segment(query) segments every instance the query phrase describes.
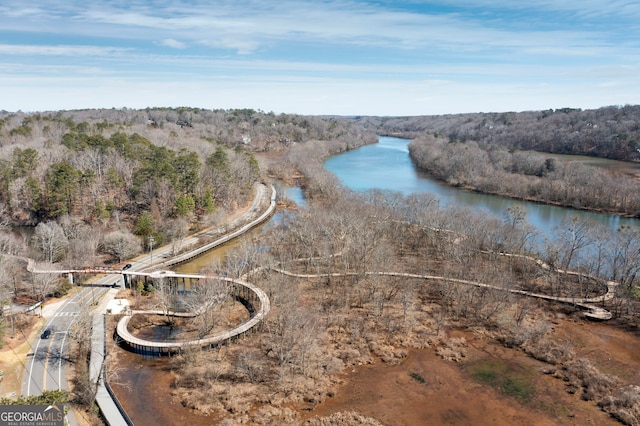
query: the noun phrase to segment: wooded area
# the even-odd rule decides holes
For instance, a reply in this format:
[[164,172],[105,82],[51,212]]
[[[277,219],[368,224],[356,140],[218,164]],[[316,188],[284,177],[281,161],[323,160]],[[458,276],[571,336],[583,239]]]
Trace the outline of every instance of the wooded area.
[[[640,422],[640,392],[623,378],[605,374],[552,335],[554,317],[579,317],[578,305],[558,305],[526,298],[507,290],[518,290],[571,298],[602,296],[608,280],[619,282],[614,297],[603,305],[624,328],[640,324],[637,283],[640,266],[640,229],[624,227],[612,235],[591,222],[575,219],[564,222],[555,240],[534,246],[535,231],[524,220],[524,212],[510,208],[501,219],[456,207],[443,208],[431,194],[404,195],[390,191],[355,193],[344,188],[322,165],[324,157],[376,141],[376,132],[415,137],[410,153],[416,162],[449,183],[520,198],[547,197],[546,201],[636,215],[640,205],[633,182],[614,175],[598,175],[524,150],[530,149],[637,160],[639,107],[611,107],[593,111],[560,110],[543,112],[392,118],[363,117],[352,119],[275,114],[251,110],[154,109],[65,111],[39,114],[2,113],[0,131],[0,275],[3,300],[10,301],[23,294],[35,300],[66,290],[54,275],[28,276],[22,256],[70,266],[123,262],[140,252],[153,236],[156,246],[177,240],[205,226],[217,224],[251,197],[251,186],[257,179],[299,182],[303,187],[308,206],[284,212],[282,220],[227,255],[225,262],[208,268],[235,277],[243,275],[267,292],[273,307],[261,330],[236,344],[207,351],[189,350],[171,359],[172,387],[165,391],[183,405],[222,420],[228,418],[254,423],[293,422],[300,416],[292,407],[311,409],[336,393],[344,369],[381,360],[389,364],[402,363],[411,348],[432,348],[439,357],[461,362],[467,342],[448,333],[452,330],[467,330],[548,363],[556,375],[589,401],[628,425]],[[128,289],[135,305],[164,306],[163,291]],[[239,303],[222,292],[193,292],[192,297],[209,299],[231,311]],[[212,314],[194,320],[193,331],[204,335],[223,321]],[[76,400],[92,403],[85,383],[76,381]],[[77,332],[77,350],[85,356],[87,333]],[[594,177],[605,182],[600,186],[592,184]]]
[[520,112],[455,114],[449,115],[404,117],[358,117],[354,121],[384,134],[414,137],[428,133],[443,136],[454,142],[473,141],[490,145],[496,145],[508,150],[538,151],[552,153],[585,155],[627,161],[640,160],[640,105],[626,105],[624,106],[612,106],[591,110],[583,110],[572,108],[564,108],[552,110]]
[[250,109],[223,111],[180,108],[176,109],[118,110],[85,110],[30,114],[0,113],[0,222],[5,226],[37,226],[31,249],[16,234],[3,232],[1,236],[7,252],[27,254],[37,259],[77,266],[122,261],[146,249],[151,235],[157,246],[179,240],[200,227],[213,225],[225,214],[244,204],[252,195],[252,184],[263,175],[255,153],[281,151],[313,140],[324,141],[324,154],[373,141],[376,135],[344,120],[258,112]]
[[[259,268],[249,277],[268,293],[273,305],[263,330],[241,344],[207,353],[190,352],[174,359],[177,379],[172,395],[183,403],[216,416],[250,419],[258,423],[273,420],[292,422],[299,418],[288,406],[314,407],[331,397],[341,371],[380,360],[390,365],[402,363],[410,348],[431,348],[442,358],[463,362],[467,345],[464,339],[451,338],[446,330],[471,329],[510,348],[517,348],[551,365],[559,378],[570,384],[581,395],[628,424],[635,423],[638,395],[624,381],[598,371],[588,359],[577,357],[568,343],[553,339],[552,312],[577,315],[573,306],[548,305],[507,292],[512,288],[572,298],[602,294],[604,280],[613,279],[621,283],[614,298],[606,304],[620,323],[635,326],[639,314],[636,295],[640,247],[640,230],[626,227],[613,235],[591,223],[575,219],[567,221],[559,231],[559,238],[540,250],[533,245],[534,230],[523,221],[523,211],[507,211],[502,219],[459,208],[443,207],[429,194],[404,195],[389,191],[350,192],[341,187],[323,167],[309,167],[309,156],[292,149],[292,155],[281,160],[305,171],[305,181],[316,195],[303,210],[289,213],[283,222],[228,256],[229,262],[247,264],[242,273]],[[522,255],[536,252],[551,267],[545,270],[534,258],[502,255],[506,253]],[[271,396],[254,409],[256,394]],[[469,285],[458,280],[481,283],[491,283],[491,287]],[[313,144],[300,147],[300,151],[316,152]],[[568,269],[581,271],[583,275],[567,275]]]
[[453,141],[447,138],[429,135],[416,138],[409,146],[411,156],[416,165],[434,177],[454,186],[475,190],[479,192],[526,200],[634,217],[640,217],[640,191],[637,191],[638,177],[623,171],[614,171],[583,164],[576,161],[561,161],[539,152],[529,151],[510,151],[503,147],[483,142],[479,143],[474,141],[460,142]]

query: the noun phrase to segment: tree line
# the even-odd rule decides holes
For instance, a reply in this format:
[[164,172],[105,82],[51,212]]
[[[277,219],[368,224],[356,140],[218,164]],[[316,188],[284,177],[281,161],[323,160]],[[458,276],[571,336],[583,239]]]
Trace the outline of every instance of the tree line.
[[[149,248],[151,236],[155,247],[172,242],[178,248],[182,239],[189,233],[224,220],[226,214],[246,204],[253,195],[253,182],[267,176],[269,166],[255,154],[263,152],[286,150],[298,145],[323,141],[339,150],[371,140],[373,134],[350,122],[340,119],[269,113],[249,109],[235,110],[207,110],[192,108],[149,108],[144,110],[118,109],[62,111],[35,113],[0,113],[0,258],[3,271],[10,275],[24,265],[8,255],[27,256],[40,262],[64,264],[71,267],[82,267],[123,261]],[[36,300],[53,293],[60,282],[54,279],[33,285],[33,278],[21,273],[15,275],[17,283],[8,290],[7,295],[25,294]]]
[[509,150],[539,151],[553,153],[583,155],[627,161],[637,161],[640,157],[640,105],[626,105],[624,106],[610,106],[597,109],[585,110],[573,108],[562,108],[553,110],[493,113],[476,113],[407,117],[358,117],[355,121],[367,127],[392,135],[402,135],[413,137],[428,133],[443,135],[453,141],[474,141],[502,147]]
[[543,153],[528,151],[510,151],[500,146],[474,141],[460,142],[441,136],[427,135],[415,139],[409,146],[411,158],[420,167],[436,178],[454,186],[459,186],[476,190],[480,192],[520,199],[530,200],[582,209],[601,211],[635,217],[640,216],[640,194],[637,190],[637,179],[622,172],[616,172],[571,161],[559,161]]

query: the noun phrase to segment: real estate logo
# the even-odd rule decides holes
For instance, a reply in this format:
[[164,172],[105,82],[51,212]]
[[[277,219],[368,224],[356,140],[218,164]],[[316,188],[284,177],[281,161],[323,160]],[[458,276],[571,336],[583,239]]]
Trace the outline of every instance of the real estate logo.
[[64,410],[62,405],[0,405],[0,426],[64,426]]

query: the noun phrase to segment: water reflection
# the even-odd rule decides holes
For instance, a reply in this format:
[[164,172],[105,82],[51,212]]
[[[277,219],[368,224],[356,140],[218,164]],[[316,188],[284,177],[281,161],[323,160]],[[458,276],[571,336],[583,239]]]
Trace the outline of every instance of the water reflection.
[[565,208],[530,202],[507,199],[501,197],[476,193],[447,186],[431,178],[426,174],[416,169],[409,156],[408,147],[410,140],[390,137],[380,137],[379,143],[361,147],[332,157],[325,161],[325,167],[337,176],[343,184],[357,192],[372,189],[383,189],[399,191],[405,194],[424,192],[436,195],[440,200],[441,206],[464,206],[479,211],[485,211],[501,219],[507,208],[517,206],[527,211],[526,220],[546,237],[553,238],[555,229],[566,219],[575,216],[586,218],[606,225],[614,231],[622,225],[638,225],[638,220]]
[[284,191],[285,197],[293,201],[300,207],[305,206],[306,202],[302,188],[299,186],[285,186]]

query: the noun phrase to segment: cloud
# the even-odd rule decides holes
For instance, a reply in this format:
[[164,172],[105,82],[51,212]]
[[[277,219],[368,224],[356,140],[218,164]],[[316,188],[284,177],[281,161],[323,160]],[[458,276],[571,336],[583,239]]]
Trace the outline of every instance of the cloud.
[[178,41],[174,39],[165,39],[157,43],[163,46],[170,47],[176,49],[183,49],[187,47],[185,43]]
[[[437,1],[429,6],[410,2],[386,4],[348,0],[332,0],[323,2],[282,0],[278,2],[247,0],[217,2],[215,8],[206,2],[188,1],[166,3],[157,1],[115,3],[48,2],[50,19],[42,18],[44,7],[27,8],[10,0],[6,10],[22,17],[22,31],[37,31],[40,26],[53,31],[144,41],[179,48],[171,43],[196,44],[218,50],[230,50],[243,55],[286,48],[291,45],[330,46],[334,48],[369,49],[444,52],[460,56],[467,52],[486,52],[490,54],[497,48],[517,54],[520,47],[528,48],[530,53],[543,52],[553,55],[555,46],[573,49],[579,53],[587,50],[586,41],[613,48],[619,41],[619,37],[609,38],[620,24],[612,25],[607,22],[599,26],[595,20],[587,29],[580,26],[580,19],[587,19],[590,13],[599,10],[604,14],[615,14],[628,23],[616,10],[623,9],[632,16],[640,11],[640,7],[629,1],[615,0],[608,2],[588,0],[579,4],[568,0],[543,0],[533,3],[510,2],[505,0],[461,0],[454,5],[441,1],[443,7],[437,8]],[[509,11],[520,12],[515,20]],[[542,23],[539,29],[529,21]],[[562,16],[555,16],[553,12],[562,12]]]
[[[574,0],[538,0],[534,2],[516,2],[509,0],[456,0],[455,7],[462,9],[469,8],[489,10],[518,11],[517,10],[540,13],[555,13],[559,12],[566,13],[572,16],[585,19],[598,18],[621,17],[627,19],[632,19],[640,17],[640,4],[634,0],[581,0],[579,3]],[[445,1],[435,2],[446,5],[450,5],[452,3]]]
[[[502,0],[415,1],[309,0],[219,0],[215,4],[202,0],[81,2],[77,0],[3,0],[0,6],[0,32],[8,42],[0,45],[0,91],[6,101],[9,80],[15,83],[12,100],[19,109],[39,108],[47,102],[77,102],[78,107],[100,101],[105,106],[187,105],[217,107],[240,106],[295,113],[297,101],[301,112],[338,113],[388,113],[393,107],[400,113],[438,110],[451,112],[456,102],[460,111],[479,110],[482,103],[494,111],[500,101],[505,109],[534,108],[548,101],[547,107],[562,107],[572,102],[554,103],[561,94],[582,103],[619,99],[621,104],[640,97],[637,76],[640,29],[635,23],[640,14],[640,3],[629,0],[543,0],[525,3]],[[65,79],[82,82],[86,94],[78,93]],[[67,88],[74,96],[62,97],[49,85]],[[42,98],[29,87],[39,87]],[[152,91],[152,86],[172,89]],[[607,94],[602,87],[616,88]]]
[[0,44],[0,54],[7,55],[36,56],[72,56],[76,57],[81,56],[109,56],[118,53],[123,53],[132,50],[127,48],[108,47],[96,46],[62,45],[29,45],[7,44]]

